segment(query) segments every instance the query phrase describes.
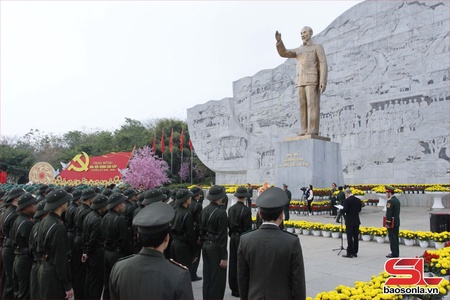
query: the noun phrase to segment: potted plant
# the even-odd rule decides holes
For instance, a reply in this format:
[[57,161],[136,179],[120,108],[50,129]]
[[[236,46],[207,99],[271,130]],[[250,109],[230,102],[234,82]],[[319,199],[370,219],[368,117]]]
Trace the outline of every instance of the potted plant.
[[383,227],[381,228],[374,228],[372,232],[373,236],[374,234],[375,240],[379,243],[383,243],[385,242],[385,238],[387,234],[387,229]]
[[416,234],[417,234],[417,238],[419,241],[419,243],[420,247],[425,248],[429,247],[429,241],[432,235],[432,233],[430,232],[417,231]]
[[321,231],[323,227],[323,224],[316,222],[315,222],[311,224],[311,229],[314,236],[319,236],[321,235]]
[[417,236],[416,232],[409,230],[400,230],[399,232],[399,236],[404,238],[404,244],[407,246],[411,246],[415,245]]
[[360,233],[363,241],[367,242],[371,240],[372,236],[371,238],[372,231],[369,227],[365,227],[363,226],[361,227],[360,228]]

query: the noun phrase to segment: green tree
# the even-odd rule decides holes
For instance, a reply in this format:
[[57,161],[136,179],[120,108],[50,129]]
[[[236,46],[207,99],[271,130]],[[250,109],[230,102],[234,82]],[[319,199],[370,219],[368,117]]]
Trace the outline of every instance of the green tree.
[[29,171],[35,162],[32,149],[23,143],[19,143],[15,145],[9,145],[6,141],[2,140],[1,151],[1,169],[7,172],[9,177],[12,181],[17,182],[17,179],[22,176],[28,176]]

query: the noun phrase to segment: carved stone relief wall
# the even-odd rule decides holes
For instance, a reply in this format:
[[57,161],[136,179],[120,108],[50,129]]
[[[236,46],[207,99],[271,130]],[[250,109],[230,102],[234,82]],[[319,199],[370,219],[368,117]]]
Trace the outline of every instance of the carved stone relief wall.
[[[323,44],[330,69],[327,90],[321,97],[321,113],[320,134],[341,145],[343,169],[345,183],[448,183],[450,164],[449,137],[450,130],[449,113],[449,6],[447,1],[365,1],[355,6],[340,16],[323,31],[313,37],[314,41]],[[207,166],[217,172],[217,183],[274,182],[275,144],[300,132],[298,94],[295,84],[296,60],[289,59],[273,70],[263,70],[253,76],[243,78],[233,83],[233,97],[217,101],[211,101],[188,109],[189,132],[198,156]]]

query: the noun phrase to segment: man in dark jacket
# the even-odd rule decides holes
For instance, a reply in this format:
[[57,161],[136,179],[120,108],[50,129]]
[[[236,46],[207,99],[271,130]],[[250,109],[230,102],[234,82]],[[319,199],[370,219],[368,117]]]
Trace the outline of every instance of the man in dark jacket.
[[12,245],[11,230],[16,219],[18,218],[19,214],[16,210],[18,202],[19,197],[26,193],[22,188],[13,188],[9,193],[9,195],[4,204],[8,207],[4,213],[3,213],[1,221],[4,238],[2,253],[5,280],[4,283],[3,295],[2,299],[14,299],[14,286],[18,284],[13,282],[13,267],[15,256],[14,249]]
[[228,280],[232,296],[239,297],[239,292],[237,274],[237,253],[241,235],[252,229],[252,219],[251,208],[244,205],[248,195],[247,189],[244,187],[238,187],[234,195],[237,199],[237,203],[231,206],[228,211],[228,224],[230,241],[229,256],[229,267]]
[[106,207],[108,203],[108,197],[104,195],[100,194],[94,198],[90,207],[92,211],[85,217],[83,225],[83,234],[82,255],[81,260],[86,266],[86,273],[84,285],[84,293],[85,299],[100,299],[103,289],[104,280],[103,276],[104,272],[104,239],[101,234],[101,230],[100,226],[103,216],[106,212]]
[[171,257],[177,262],[185,266],[190,270],[193,262],[199,258],[196,255],[196,245],[193,216],[192,215],[188,208],[191,202],[192,193],[187,189],[181,189],[177,191],[176,200],[176,205],[177,207],[173,221],[172,230]]
[[102,235],[105,239],[104,279],[104,285],[103,299],[110,299],[109,288],[109,279],[112,267],[120,258],[130,255],[133,253],[132,237],[130,236],[125,217],[123,215],[125,208],[125,202],[128,198],[120,193],[114,193],[109,197],[107,209],[110,211],[103,217],[101,224],[101,229]]
[[15,292],[15,299],[30,299],[30,275],[33,262],[33,258],[30,253],[29,246],[29,239],[34,223],[32,218],[36,210],[36,199],[31,193],[26,193],[20,197],[18,201],[17,211],[19,211],[19,216],[15,221],[11,230],[12,245],[15,251],[14,270],[14,275],[18,282],[18,288]]
[[343,255],[343,257],[350,258],[357,257],[359,243],[359,229],[360,221],[359,214],[361,210],[362,204],[361,200],[353,195],[349,187],[344,191],[346,198],[343,206],[342,213],[344,216],[346,228],[348,246],[346,255]]
[[305,272],[302,251],[298,236],[280,229],[279,225],[283,222],[283,207],[288,200],[286,192],[277,187],[271,187],[265,191],[258,197],[256,204],[260,209],[260,213],[263,223],[258,229],[242,235],[238,251],[238,280],[240,299],[302,299],[306,299]]
[[46,217],[42,220],[37,233],[37,248],[42,250],[43,255],[42,259],[43,261],[40,269],[38,273],[38,283],[40,291],[40,299],[72,299],[74,293],[72,288],[69,261],[70,247],[68,241],[66,228],[61,219],[62,213],[66,211],[68,206],[68,202],[72,199],[72,195],[68,193],[63,189],[57,189],[50,192],[46,197],[46,204],[43,209],[50,211]]
[[222,201],[226,196],[225,189],[221,186],[215,185],[210,188],[206,198],[210,200],[210,204],[202,210],[200,218],[200,235],[204,243],[202,248],[203,268],[203,299],[223,299],[225,291],[226,281],[226,270],[228,262],[227,239],[227,215],[225,210],[221,208]]
[[137,214],[133,220],[133,226],[137,227],[139,239],[142,245],[142,249],[138,254],[125,258],[119,260],[114,266],[111,272],[110,281],[110,291],[111,299],[158,300],[187,300],[194,299],[189,271],[183,266],[173,261],[166,260],[163,253],[169,242],[170,224],[174,217],[174,211],[172,207],[159,201],[145,207]]

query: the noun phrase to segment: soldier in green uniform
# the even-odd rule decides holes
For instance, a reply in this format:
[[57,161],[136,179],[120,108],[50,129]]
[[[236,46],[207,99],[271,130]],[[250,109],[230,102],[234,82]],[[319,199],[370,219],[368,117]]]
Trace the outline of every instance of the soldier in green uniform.
[[15,221],[11,230],[12,245],[15,250],[14,271],[14,275],[18,282],[18,290],[15,290],[15,299],[30,299],[30,274],[33,262],[33,258],[30,253],[29,246],[29,239],[34,223],[32,217],[35,213],[36,209],[36,199],[31,193],[26,193],[20,197],[18,201],[17,211],[19,211],[19,216]]
[[83,203],[77,208],[74,219],[76,228],[76,235],[74,241],[74,248],[75,250],[72,254],[71,259],[74,260],[74,269],[73,286],[75,295],[80,299],[85,299],[84,290],[84,283],[86,275],[86,269],[85,264],[83,264],[81,260],[82,254],[82,245],[83,225],[85,217],[91,212],[90,204],[92,204],[92,200],[96,197],[97,193],[92,188],[88,188],[83,191],[80,199]]
[[231,206],[228,211],[228,225],[230,241],[229,256],[229,265],[228,282],[231,290],[232,296],[239,297],[239,292],[237,274],[237,252],[239,245],[241,235],[252,229],[252,219],[251,208],[244,206],[248,196],[248,190],[244,187],[238,187],[234,195],[237,199],[237,203]]
[[32,268],[30,274],[30,299],[40,299],[40,292],[38,282],[38,271],[41,265],[43,251],[37,248],[37,236],[41,222],[47,215],[48,211],[44,209],[46,202],[44,198],[37,205],[36,211],[33,218],[35,223],[31,231],[29,240],[29,244],[30,252],[33,257],[33,261]]
[[84,285],[84,293],[85,299],[100,299],[103,289],[104,280],[103,276],[104,272],[104,239],[101,234],[100,224],[103,216],[106,212],[106,207],[108,203],[108,197],[99,193],[94,199],[90,207],[92,211],[85,217],[83,225],[83,239],[82,250],[83,252],[81,260],[86,266],[86,275]]
[[133,253],[133,249],[132,238],[129,233],[125,217],[123,215],[125,208],[125,202],[128,198],[120,193],[113,193],[109,198],[107,208],[109,211],[103,218],[101,224],[101,233],[105,240],[104,278],[104,286],[103,299],[110,299],[109,284],[109,278],[113,265],[121,258],[129,255]]
[[68,204],[72,197],[72,195],[68,193],[63,189],[57,189],[50,192],[46,197],[46,203],[44,209],[49,211],[48,215],[41,221],[37,235],[37,249],[42,249],[43,256],[41,266],[38,273],[38,283],[40,291],[40,299],[71,299],[74,294],[72,287],[69,261],[70,249],[66,229],[61,219],[62,213],[67,210]]
[[198,186],[191,188],[191,192],[193,195],[191,198],[191,203],[188,208],[191,213],[193,217],[194,223],[194,231],[196,244],[195,247],[195,255],[198,259],[192,263],[192,267],[190,268],[191,278],[192,281],[198,281],[203,279],[197,275],[197,272],[201,255],[201,247],[198,243],[199,237],[199,231],[200,215],[203,208],[199,201],[203,194],[203,192]]
[[[72,255],[76,252],[74,240],[75,240],[76,234],[75,215],[78,208],[81,202],[82,190],[77,188],[72,194],[73,198],[69,205],[67,210],[65,213],[65,223],[68,234],[68,239],[71,250]],[[74,261],[76,260],[72,259],[70,260],[71,272],[72,279],[75,275],[74,272],[76,268],[74,265],[80,263]]]
[[283,222],[283,207],[288,201],[285,191],[276,187],[271,187],[262,193],[257,199],[256,204],[260,209],[260,213],[263,223],[260,228],[242,235],[238,251],[238,279],[240,299],[306,299],[305,272],[301,245],[298,236],[279,229],[279,225]]
[[4,238],[2,253],[4,272],[5,279],[2,299],[14,299],[14,295],[15,285],[17,286],[17,282],[13,282],[13,267],[15,256],[14,249],[12,245],[11,234],[11,229],[16,219],[18,218],[19,214],[16,210],[18,202],[19,197],[23,195],[26,192],[21,188],[14,188],[9,192],[9,196],[5,202],[5,206],[7,206],[7,210],[3,213],[1,222]]
[[193,217],[188,208],[191,202],[192,193],[186,189],[181,189],[177,191],[176,200],[176,206],[178,207],[175,211],[175,215],[173,220],[172,231],[171,256],[174,260],[190,269],[192,266],[193,261],[197,260],[196,253],[196,244],[194,228],[194,222]]
[[386,192],[387,201],[386,208],[386,227],[387,227],[391,253],[386,256],[387,258],[399,257],[399,238],[400,216],[400,206],[401,208],[400,202],[394,195],[395,189],[390,186],[385,186]]
[[164,203],[158,201],[143,208],[136,216],[133,221],[133,225],[137,227],[139,234],[139,239],[143,248],[138,254],[121,259],[115,264],[111,272],[110,281],[110,291],[111,299],[130,299],[137,300],[141,299],[150,300],[161,300],[194,299],[193,294],[189,271],[184,267],[173,261],[166,260],[163,253],[169,242],[170,224],[174,217],[174,211],[172,207]]
[[203,242],[202,252],[203,264],[203,300],[218,299],[223,299],[226,285],[226,270],[228,262],[227,241],[227,215],[225,210],[221,209],[222,202],[226,195],[225,189],[221,186],[215,185],[210,188],[207,198],[211,203],[202,210],[200,218],[200,235]]

